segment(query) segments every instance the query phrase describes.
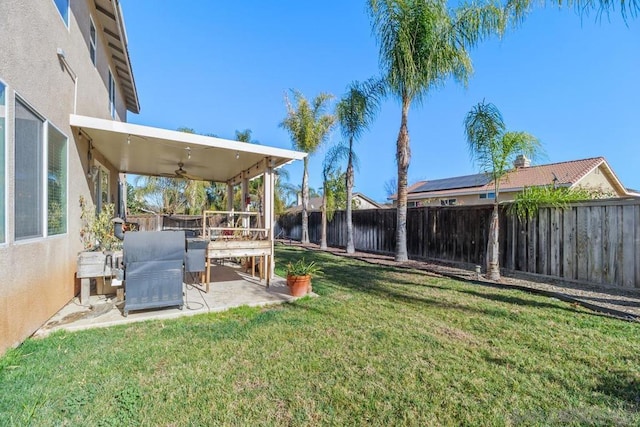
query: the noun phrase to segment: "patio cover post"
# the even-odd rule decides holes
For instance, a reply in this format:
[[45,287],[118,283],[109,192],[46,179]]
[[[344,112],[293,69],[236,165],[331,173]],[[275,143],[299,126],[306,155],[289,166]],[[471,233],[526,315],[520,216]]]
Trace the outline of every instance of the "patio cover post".
[[265,260],[265,263],[270,263],[265,265],[267,274],[271,275],[273,274],[274,262],[273,256],[274,246],[273,221],[274,217],[274,196],[273,175],[272,158],[266,157],[263,182],[264,204],[263,210],[264,222],[264,226],[268,231],[268,236],[271,246],[271,255],[270,259]]
[[[249,179],[247,178],[244,172],[241,184],[241,211],[245,212],[249,211],[250,202],[249,195]],[[243,228],[249,228],[249,217],[243,214],[242,223]]]
[[232,180],[231,180],[227,182],[227,211],[230,211],[229,212],[233,210],[233,204],[234,188]]

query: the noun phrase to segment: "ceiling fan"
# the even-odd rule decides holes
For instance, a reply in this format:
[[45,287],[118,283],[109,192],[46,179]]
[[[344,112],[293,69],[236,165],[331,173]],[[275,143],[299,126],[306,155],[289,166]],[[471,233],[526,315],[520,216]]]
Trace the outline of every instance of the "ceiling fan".
[[185,179],[201,181],[202,180],[204,180],[200,177],[188,174],[187,170],[183,169],[184,165],[183,161],[178,163],[179,168],[174,171],[174,174],[161,174],[164,176],[181,179]]

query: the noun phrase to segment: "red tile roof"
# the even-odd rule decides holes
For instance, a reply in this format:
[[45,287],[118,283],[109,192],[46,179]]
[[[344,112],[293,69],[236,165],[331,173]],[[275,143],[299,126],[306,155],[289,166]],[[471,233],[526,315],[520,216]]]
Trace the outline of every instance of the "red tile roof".
[[[535,166],[516,168],[510,171],[501,179],[500,186],[501,191],[518,191],[525,187],[547,185],[555,184],[559,186],[572,186],[576,184],[584,177],[597,167],[604,165],[606,174],[610,176],[610,180],[615,181],[614,186],[625,192],[623,187],[603,157],[590,158]],[[408,191],[411,198],[435,196],[455,195],[488,192],[494,189],[493,180],[486,185],[461,188],[443,188],[436,191],[419,192],[414,191],[429,181],[420,181],[409,187]],[[395,199],[397,195],[393,194],[389,199]]]

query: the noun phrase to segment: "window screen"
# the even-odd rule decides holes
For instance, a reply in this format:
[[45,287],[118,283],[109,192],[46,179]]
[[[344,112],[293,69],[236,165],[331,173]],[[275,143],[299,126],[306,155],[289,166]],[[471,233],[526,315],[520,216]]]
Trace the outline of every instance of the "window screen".
[[5,193],[5,185],[6,187],[5,178],[5,140],[6,131],[5,122],[6,113],[5,90],[5,86],[0,82],[0,243],[6,242],[5,229]]
[[67,227],[67,138],[54,127],[51,125],[48,126],[48,157],[47,180],[47,218],[48,234],[51,235],[66,233]]
[[19,240],[43,236],[42,206],[43,194],[42,172],[43,134],[43,121],[20,101],[16,99],[15,108],[15,239]]

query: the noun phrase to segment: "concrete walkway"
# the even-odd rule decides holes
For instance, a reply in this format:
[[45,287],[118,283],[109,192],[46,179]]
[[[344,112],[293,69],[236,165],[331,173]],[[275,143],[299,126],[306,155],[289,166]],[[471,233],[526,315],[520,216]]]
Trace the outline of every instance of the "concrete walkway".
[[91,295],[87,306],[80,305],[78,296],[71,301],[34,333],[35,337],[45,336],[54,331],[61,330],[73,331],[152,320],[169,319],[205,313],[222,311],[241,306],[263,306],[283,303],[297,299],[291,295],[284,279],[277,277],[271,280],[270,288],[266,288],[265,282],[244,272],[239,266],[215,266],[212,272],[212,280],[209,293],[198,285],[184,285],[185,293],[185,305],[183,310],[173,307],[135,311],[130,311],[128,318],[123,315],[123,302],[116,302],[115,295]]

